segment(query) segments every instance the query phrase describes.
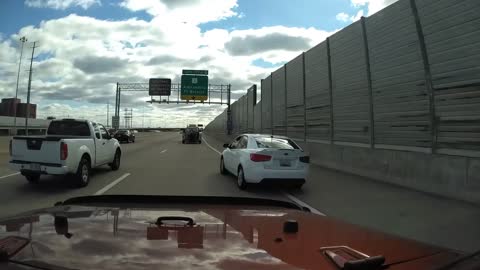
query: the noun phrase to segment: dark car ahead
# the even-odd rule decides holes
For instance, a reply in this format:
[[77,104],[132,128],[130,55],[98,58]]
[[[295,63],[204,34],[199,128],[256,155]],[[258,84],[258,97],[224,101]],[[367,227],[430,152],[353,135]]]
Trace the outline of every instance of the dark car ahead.
[[201,142],[201,135],[200,131],[198,127],[187,127],[187,128],[183,130],[182,137],[182,142],[183,144],[188,143],[196,143],[200,144]]
[[114,137],[120,142],[125,142],[129,143],[131,142],[135,142],[135,134],[129,130],[119,130],[115,133]]

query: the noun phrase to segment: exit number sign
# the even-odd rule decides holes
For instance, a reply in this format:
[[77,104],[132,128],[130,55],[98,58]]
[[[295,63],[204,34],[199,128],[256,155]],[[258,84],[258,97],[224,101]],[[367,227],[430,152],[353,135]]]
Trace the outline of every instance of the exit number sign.
[[185,74],[181,76],[181,100],[208,100],[208,76],[202,75]]

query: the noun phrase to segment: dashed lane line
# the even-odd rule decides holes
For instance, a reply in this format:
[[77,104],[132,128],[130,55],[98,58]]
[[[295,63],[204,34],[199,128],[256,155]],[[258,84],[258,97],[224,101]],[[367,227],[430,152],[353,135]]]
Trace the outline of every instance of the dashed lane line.
[[15,172],[17,173],[13,173],[8,175],[0,176],[0,179],[2,179],[13,176],[18,175],[21,173],[19,172]]
[[130,175],[130,173],[126,173],[112,182],[95,193],[94,195],[101,195],[112,188],[116,185],[122,181]]

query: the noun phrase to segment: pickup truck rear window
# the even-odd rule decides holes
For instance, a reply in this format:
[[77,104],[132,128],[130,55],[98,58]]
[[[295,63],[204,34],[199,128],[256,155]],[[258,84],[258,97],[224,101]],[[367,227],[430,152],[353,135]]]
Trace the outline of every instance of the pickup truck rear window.
[[72,121],[52,121],[49,126],[47,131],[47,135],[57,135],[78,136],[90,136],[90,130],[88,125],[86,122]]

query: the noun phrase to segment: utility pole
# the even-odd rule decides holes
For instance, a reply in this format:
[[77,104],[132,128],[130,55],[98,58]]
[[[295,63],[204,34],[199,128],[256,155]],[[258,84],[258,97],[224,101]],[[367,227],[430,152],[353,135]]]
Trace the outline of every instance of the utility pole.
[[109,123],[109,103],[107,103],[107,124],[106,125],[108,129]]
[[14,135],[17,135],[17,127],[16,123],[17,117],[17,105],[16,101],[18,97],[19,81],[20,71],[23,54],[24,43],[28,40],[27,39],[26,37],[22,37],[21,39],[20,37],[21,45],[21,49],[19,63],[17,76],[16,87],[15,97],[14,114]]
[[32,53],[29,73],[29,77],[27,93],[27,106],[26,111],[25,128],[25,132],[28,137],[28,119],[30,115],[30,102],[31,84],[33,67],[33,63],[34,53],[36,46],[36,42],[33,42]]

